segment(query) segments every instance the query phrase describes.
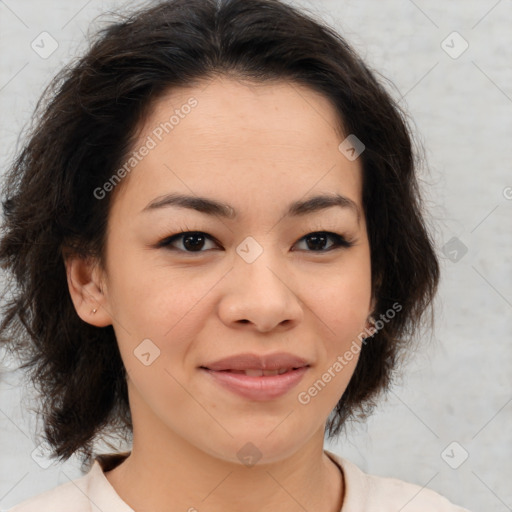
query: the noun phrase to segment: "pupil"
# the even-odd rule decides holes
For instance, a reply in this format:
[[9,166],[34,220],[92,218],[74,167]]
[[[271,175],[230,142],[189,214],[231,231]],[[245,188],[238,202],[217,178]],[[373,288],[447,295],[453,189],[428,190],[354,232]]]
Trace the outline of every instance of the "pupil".
[[[183,242],[186,249],[194,250],[198,248],[200,249],[204,243],[204,236],[203,236],[199,234],[193,234],[185,236]],[[194,240],[195,238],[196,242],[194,244]],[[196,240],[199,239],[199,241]]]
[[[199,249],[201,249],[204,243],[204,236],[199,234],[189,234],[183,238],[183,243],[186,249],[193,251]],[[325,244],[327,239],[327,236],[323,234],[318,235],[312,235],[308,236],[307,241],[307,245],[309,249],[314,250],[320,250],[325,248]]]
[[[322,249],[324,248],[327,237],[325,235],[321,234],[322,235],[310,235],[307,240],[307,244],[309,249]],[[312,243],[309,242],[312,241]]]

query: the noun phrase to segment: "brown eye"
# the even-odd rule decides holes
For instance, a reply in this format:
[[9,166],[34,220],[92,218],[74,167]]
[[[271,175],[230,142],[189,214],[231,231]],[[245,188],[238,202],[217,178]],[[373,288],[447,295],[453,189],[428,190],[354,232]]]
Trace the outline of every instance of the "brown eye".
[[[351,247],[354,243],[347,240],[342,236],[335,233],[321,231],[323,232],[317,232],[311,233],[301,238],[299,242],[305,241],[308,252],[325,252],[342,247]],[[333,240],[332,245],[327,246],[329,240]]]
[[[157,247],[164,247],[171,250],[175,250],[188,253],[198,253],[213,249],[215,247],[205,248],[207,242],[211,242],[218,247],[219,245],[214,238],[204,232],[194,231],[184,231],[176,234],[161,241]],[[308,252],[327,252],[339,248],[347,248],[353,246],[354,242],[346,240],[343,236],[336,233],[322,231],[310,233],[299,240],[299,243],[305,243],[305,248],[299,249]]]
[[206,252],[202,250],[208,241],[213,241],[213,238],[205,233],[201,232],[190,231],[188,232],[182,232],[167,238],[158,244],[159,247],[165,247],[170,249],[174,249],[185,252]]

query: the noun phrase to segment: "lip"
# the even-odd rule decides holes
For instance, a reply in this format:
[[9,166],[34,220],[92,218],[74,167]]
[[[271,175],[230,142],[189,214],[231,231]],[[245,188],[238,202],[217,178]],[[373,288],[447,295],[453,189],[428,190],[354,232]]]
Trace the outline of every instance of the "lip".
[[305,373],[309,370],[309,366],[304,366],[297,369],[291,370],[280,375],[256,376],[250,376],[243,374],[234,373],[227,371],[217,371],[204,368],[199,369],[212,378],[215,382],[234,393],[245,398],[258,401],[268,401],[279,397],[285,394],[295,387],[302,379]]
[[[288,353],[279,353],[264,355],[246,353],[232,356],[203,365],[199,369],[212,378],[214,382],[234,393],[245,398],[258,401],[265,401],[277,398],[287,393],[300,382],[310,366],[305,359]],[[286,373],[275,375],[252,376],[231,372],[230,370],[240,371],[252,369],[259,370],[277,370],[283,368],[290,369]]]
[[214,371],[231,370],[244,370],[249,369],[272,370],[277,370],[281,368],[299,368],[310,364],[306,360],[298,356],[288,353],[281,352],[279,353],[261,355],[250,353],[244,353],[231,356],[202,365],[201,366]]

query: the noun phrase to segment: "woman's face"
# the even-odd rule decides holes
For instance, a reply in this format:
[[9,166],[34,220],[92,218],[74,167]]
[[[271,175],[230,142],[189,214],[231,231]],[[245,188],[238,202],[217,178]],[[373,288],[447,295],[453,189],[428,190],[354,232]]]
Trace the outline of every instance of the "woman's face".
[[[177,89],[156,104],[133,148],[139,156],[125,167],[126,175],[116,189],[109,219],[104,274],[100,274],[102,296],[88,308],[99,307],[97,314],[83,314],[94,325],[113,325],[127,374],[135,443],[139,440],[183,443],[221,459],[241,463],[246,455],[262,463],[280,460],[312,442],[322,443],[326,419],[346,388],[358,358],[359,337],[371,312],[370,252],[362,203],[362,172],[359,159],[351,160],[337,148],[346,136],[339,136],[335,111],[324,97],[304,87],[289,83],[245,84],[219,77],[198,87]],[[281,376],[245,374],[244,368],[256,370],[265,363],[262,358],[280,353],[301,358],[303,362],[279,360],[274,364],[287,372]],[[215,367],[214,362],[240,354],[253,354],[255,360],[243,359]],[[337,206],[313,197],[344,197]],[[201,232],[193,235],[170,238],[184,231]],[[349,247],[339,243],[339,236],[354,244]],[[188,196],[188,201],[176,202],[176,196]]]

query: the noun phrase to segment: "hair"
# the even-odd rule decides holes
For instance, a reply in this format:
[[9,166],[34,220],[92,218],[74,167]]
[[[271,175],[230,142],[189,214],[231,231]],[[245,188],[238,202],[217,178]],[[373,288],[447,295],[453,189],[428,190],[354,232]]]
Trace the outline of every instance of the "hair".
[[64,261],[66,253],[97,260],[103,267],[107,222],[113,193],[99,201],[93,193],[126,161],[141,126],[156,101],[177,87],[189,87],[217,75],[260,82],[284,81],[308,87],[326,97],[335,108],[344,135],[355,134],[366,146],[360,155],[363,183],[362,200],[370,243],[372,292],[377,302],[373,314],[377,318],[399,304],[402,309],[363,345],[353,376],[325,425],[330,438],[340,433],[348,419],[365,419],[372,411],[381,392],[388,389],[404,355],[410,352],[413,334],[424,325],[424,313],[432,304],[439,280],[439,265],[423,210],[417,175],[418,160],[407,116],[362,59],[332,27],[278,0],[167,0],[122,17],[96,33],[84,55],[58,73],[39,100],[25,140],[6,173],[3,234],[0,243],[0,262],[7,276],[0,332],[0,342],[24,361],[22,367],[40,393],[39,406],[44,419],[44,433],[53,455],[65,460],[77,452],[90,461],[94,442],[108,431],[127,436],[132,430],[125,371],[112,326],[99,328],[80,320],[70,297]]

